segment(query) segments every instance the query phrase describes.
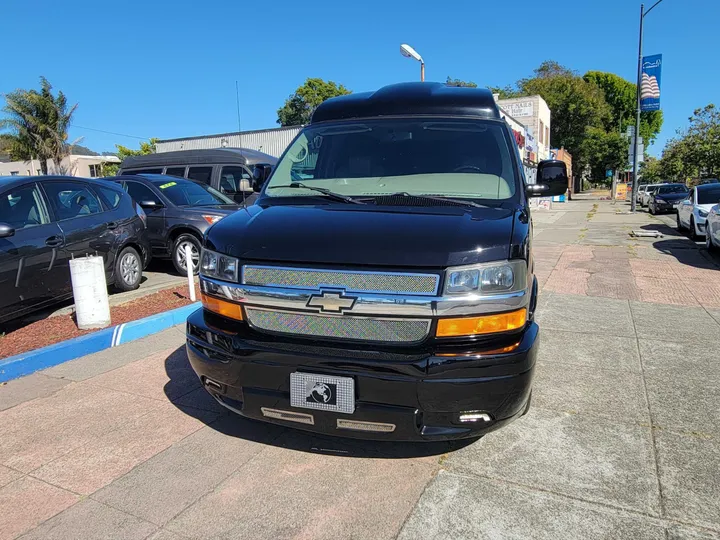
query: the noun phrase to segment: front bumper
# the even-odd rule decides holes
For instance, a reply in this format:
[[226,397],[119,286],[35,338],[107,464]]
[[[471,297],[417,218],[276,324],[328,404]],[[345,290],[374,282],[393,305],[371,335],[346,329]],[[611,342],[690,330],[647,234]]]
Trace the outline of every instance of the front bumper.
[[[187,320],[187,352],[191,365],[210,394],[224,406],[246,417],[325,434],[376,440],[431,441],[476,437],[498,428],[524,413],[528,408],[538,342],[538,326],[531,321],[522,332],[513,336],[512,352],[499,352],[497,343],[467,347],[460,351],[415,349],[402,352],[377,350],[365,347],[293,340],[263,339],[241,323],[232,323],[200,308]],[[290,406],[290,374],[298,372],[353,378],[355,390],[355,410],[352,415]],[[395,426],[391,432],[363,431],[338,428],[338,419],[375,423]],[[269,409],[312,416],[312,425],[265,416]],[[480,411],[490,415],[492,420],[467,423],[459,421],[460,412]]]

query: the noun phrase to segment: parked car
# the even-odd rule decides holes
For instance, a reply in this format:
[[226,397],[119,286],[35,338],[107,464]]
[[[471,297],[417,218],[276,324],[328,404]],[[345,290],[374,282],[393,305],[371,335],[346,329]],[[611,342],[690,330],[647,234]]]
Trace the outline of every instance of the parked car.
[[660,186],[650,195],[648,205],[650,214],[655,214],[673,211],[674,212],[679,201],[687,197],[689,192],[688,188],[683,184],[668,184]]
[[150,249],[145,233],[145,213],[121,189],[105,182],[73,177],[54,176],[30,177],[0,177],[0,323],[72,297],[69,261],[73,258],[95,253],[104,257],[107,282],[124,291],[135,289],[139,286],[143,270],[150,256]]
[[453,87],[438,83],[405,83],[324,101],[285,152],[267,181],[259,168],[253,172],[260,195],[256,203],[212,225],[205,234],[200,274],[203,307],[190,315],[187,322],[187,349],[190,362],[206,389],[225,407],[248,417],[337,436],[394,440],[435,440],[476,437],[506,424],[529,410],[539,328],[534,318],[538,287],[533,265],[530,197],[564,195],[569,184],[566,163],[554,160],[540,162],[535,183],[527,186],[513,132],[502,116],[490,90]]
[[642,199],[642,195],[646,190],[648,184],[640,184],[638,187],[637,194],[636,192],[635,199],[636,203],[641,203]]
[[677,226],[678,230],[689,230],[690,236],[694,239],[705,235],[706,220],[712,207],[717,204],[720,199],[720,184],[716,183],[709,183],[696,186],[690,190],[688,196],[679,203],[677,209]]
[[706,248],[710,251],[720,250],[720,202],[711,208],[706,219]]
[[244,148],[217,148],[211,149],[176,151],[128,157],[122,162],[119,174],[163,174],[186,178],[211,186],[239,204],[252,204],[257,196],[253,191],[251,185],[253,168],[257,165],[264,165],[271,168],[277,162],[277,158],[258,151]]
[[645,191],[641,195],[641,199],[640,204],[642,208],[648,206],[650,197],[655,191],[659,187],[667,184],[664,183],[660,184],[653,184],[647,185]]
[[147,235],[152,251],[153,257],[164,259],[171,258],[176,270],[183,275],[187,273],[185,246],[191,246],[193,270],[197,273],[202,237],[209,226],[242,207],[232,199],[203,183],[166,175],[154,174],[122,175],[105,179],[120,184],[143,209],[147,215]]

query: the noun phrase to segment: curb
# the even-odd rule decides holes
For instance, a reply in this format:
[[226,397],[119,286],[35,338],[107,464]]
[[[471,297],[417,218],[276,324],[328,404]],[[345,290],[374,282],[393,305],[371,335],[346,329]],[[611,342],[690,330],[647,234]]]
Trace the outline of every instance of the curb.
[[201,303],[197,302],[192,304],[137,320],[106,328],[89,334],[0,360],[0,383],[24,376],[86,355],[91,354],[135,340],[161,331],[184,322],[191,313],[201,307]]

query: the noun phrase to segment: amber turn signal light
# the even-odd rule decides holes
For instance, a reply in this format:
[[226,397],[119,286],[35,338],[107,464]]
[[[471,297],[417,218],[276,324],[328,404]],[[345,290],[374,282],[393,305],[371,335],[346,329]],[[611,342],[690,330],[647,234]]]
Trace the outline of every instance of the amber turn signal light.
[[436,337],[455,337],[480,335],[504,332],[514,330],[521,328],[525,325],[527,318],[527,310],[523,308],[512,312],[474,317],[439,319],[436,332]]
[[201,296],[202,305],[208,310],[228,318],[242,321],[243,319],[242,306],[220,299],[203,294]]

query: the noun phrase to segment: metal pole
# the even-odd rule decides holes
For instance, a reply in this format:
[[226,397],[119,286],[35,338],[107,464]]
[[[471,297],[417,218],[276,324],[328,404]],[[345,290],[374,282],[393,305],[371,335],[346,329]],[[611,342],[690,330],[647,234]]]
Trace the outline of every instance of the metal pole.
[[425,66],[424,62],[421,62],[421,69],[420,74],[421,72],[420,79],[421,77],[421,82],[424,82],[425,80]]
[[644,4],[641,4],[640,21],[638,63],[636,102],[637,107],[634,138],[633,173],[632,193],[631,202],[631,212],[636,212],[636,195],[638,187],[639,143],[640,122],[641,112],[641,91],[642,69],[642,50],[643,38]]

